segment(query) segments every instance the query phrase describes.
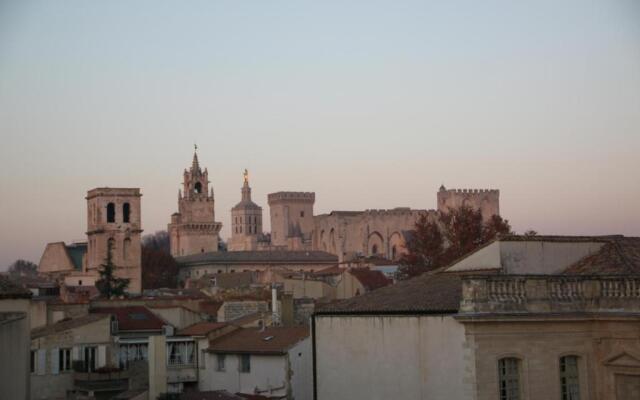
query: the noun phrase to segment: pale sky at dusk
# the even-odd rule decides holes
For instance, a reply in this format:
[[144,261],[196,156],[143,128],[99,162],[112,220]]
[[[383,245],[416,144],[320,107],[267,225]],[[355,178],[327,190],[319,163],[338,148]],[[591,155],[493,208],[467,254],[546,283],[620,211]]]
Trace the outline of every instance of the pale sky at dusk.
[[19,257],[38,262],[46,242],[83,240],[86,227],[86,190],[100,186],[141,188],[144,233],[165,229],[176,205],[183,169],[190,165],[195,141],[198,145],[201,165],[207,167],[216,194],[216,216],[223,224],[222,237],[230,236],[230,208],[239,201],[243,168],[249,168],[254,201],[262,206],[268,230],[267,193],[282,190],[316,191],[315,212],[399,207],[435,208],[437,187],[501,189],[500,210],[518,233],[530,228],[545,234],[611,234],[640,235],[640,4],[637,0],[513,1],[166,1],[0,1],[0,270]]

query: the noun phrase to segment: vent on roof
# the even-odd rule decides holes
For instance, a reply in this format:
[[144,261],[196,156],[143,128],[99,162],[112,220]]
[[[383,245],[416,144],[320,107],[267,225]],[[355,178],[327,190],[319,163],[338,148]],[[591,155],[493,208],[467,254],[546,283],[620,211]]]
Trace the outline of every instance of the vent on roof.
[[268,336],[262,339],[265,341],[269,341],[273,339],[275,337],[273,336]]

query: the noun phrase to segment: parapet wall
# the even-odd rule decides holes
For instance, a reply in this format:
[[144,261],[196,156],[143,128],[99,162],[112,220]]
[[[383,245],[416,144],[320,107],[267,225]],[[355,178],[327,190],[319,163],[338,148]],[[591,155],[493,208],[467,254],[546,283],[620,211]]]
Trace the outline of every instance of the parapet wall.
[[277,193],[272,193],[268,195],[268,203],[270,204],[274,202],[285,201],[298,201],[311,202],[311,203],[315,202],[315,192],[275,192]]
[[446,189],[443,185],[437,193],[438,211],[446,214],[451,209],[459,208],[463,206],[467,206],[476,210],[480,210],[485,220],[488,220],[493,215],[499,215],[499,190],[495,189]]

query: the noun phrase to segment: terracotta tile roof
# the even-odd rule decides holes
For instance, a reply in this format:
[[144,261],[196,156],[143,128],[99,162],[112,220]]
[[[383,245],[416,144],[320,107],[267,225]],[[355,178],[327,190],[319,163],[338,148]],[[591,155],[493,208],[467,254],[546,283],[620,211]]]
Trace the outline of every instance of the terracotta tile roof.
[[188,256],[176,257],[176,261],[181,264],[199,264],[222,263],[226,264],[233,263],[253,263],[257,262],[268,263],[325,263],[338,263],[338,256],[322,251],[219,251],[217,252],[200,253]]
[[89,314],[81,317],[70,319],[62,320],[57,323],[34,329],[31,332],[31,337],[32,339],[62,332],[89,324],[109,317],[108,315],[102,314]]
[[124,307],[105,307],[95,308],[91,310],[91,313],[110,314],[115,316],[118,322],[118,331],[133,331],[162,330],[163,326],[168,324],[144,306],[126,306]]
[[288,349],[309,336],[310,332],[308,327],[269,327],[262,330],[259,328],[242,328],[213,340],[210,343],[208,351],[215,353],[234,353],[257,354],[267,354],[276,355],[285,354]]
[[375,290],[353,298],[330,303],[320,306],[316,314],[382,314],[405,313],[456,313],[460,307],[462,285],[460,275],[451,273],[426,273],[417,277]]
[[604,240],[606,242],[597,253],[587,256],[565,269],[564,274],[581,275],[609,275],[632,274],[640,274],[640,237],[610,237]]
[[243,400],[243,397],[230,393],[225,390],[217,390],[215,391],[186,391],[180,394],[179,397],[180,400]]
[[199,303],[199,308],[200,312],[210,315],[214,317],[217,317],[218,310],[220,309],[224,302],[220,301],[203,301]]
[[333,276],[342,274],[346,269],[342,268],[338,265],[335,265],[328,268],[323,269],[318,271],[309,273],[310,276]]
[[17,285],[11,281],[8,277],[4,276],[0,276],[0,299],[12,299],[23,298],[27,299],[32,297],[32,293],[29,291]]
[[210,332],[220,329],[228,325],[227,323],[219,322],[200,322],[189,326],[177,332],[177,335],[184,336],[206,336]]
[[364,287],[367,291],[371,291],[391,284],[393,282],[385,276],[382,272],[365,268],[351,268],[348,272],[356,278]]

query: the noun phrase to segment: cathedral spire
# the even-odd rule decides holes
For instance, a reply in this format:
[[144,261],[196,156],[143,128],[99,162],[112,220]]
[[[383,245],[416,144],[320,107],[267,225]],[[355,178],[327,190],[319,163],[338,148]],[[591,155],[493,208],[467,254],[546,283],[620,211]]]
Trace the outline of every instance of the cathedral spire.
[[249,185],[249,178],[248,171],[249,170],[245,169],[243,175],[242,199],[243,202],[250,202],[251,200],[251,189]]
[[197,146],[198,145],[194,144],[194,152],[192,164],[192,172],[195,172],[200,170],[199,163],[197,155]]

